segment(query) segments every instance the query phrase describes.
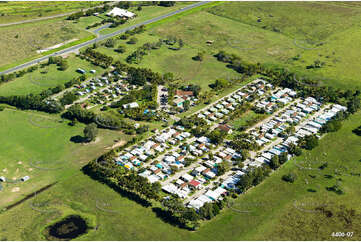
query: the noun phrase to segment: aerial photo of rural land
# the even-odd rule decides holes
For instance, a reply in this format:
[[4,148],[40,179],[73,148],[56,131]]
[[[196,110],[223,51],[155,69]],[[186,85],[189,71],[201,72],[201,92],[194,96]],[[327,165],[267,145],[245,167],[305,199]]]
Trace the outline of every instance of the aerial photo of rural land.
[[361,241],[361,2],[353,1],[61,1],[0,1],[0,241],[316,241]]

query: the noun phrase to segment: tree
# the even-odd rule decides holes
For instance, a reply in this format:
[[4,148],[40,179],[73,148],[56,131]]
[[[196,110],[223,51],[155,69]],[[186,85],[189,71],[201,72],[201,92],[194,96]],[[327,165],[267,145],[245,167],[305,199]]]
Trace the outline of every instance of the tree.
[[185,111],[189,110],[190,106],[190,101],[189,100],[185,100],[183,104],[183,107]]
[[105,46],[108,48],[114,48],[115,44],[115,40],[112,38],[108,39],[107,39],[105,43]]
[[279,162],[280,164],[284,164],[288,159],[288,153],[286,152],[282,152],[279,156]]
[[121,45],[119,45],[114,51],[118,52],[119,53],[124,53],[126,50],[125,46]]
[[226,132],[224,131],[218,130],[220,129],[216,129],[212,131],[211,131],[209,135],[208,136],[208,137],[213,143],[218,144],[222,143],[225,136],[226,136]]
[[228,171],[229,171],[230,167],[230,163],[226,161],[224,161],[222,162],[217,165],[217,175],[220,176],[224,174]]
[[163,80],[166,82],[170,82],[174,80],[174,74],[169,72],[168,72],[164,74],[163,75]]
[[229,85],[229,81],[225,79],[217,79],[214,84],[213,87],[215,89],[222,89],[228,86]]
[[68,69],[69,66],[67,61],[65,59],[63,62],[62,60],[59,64],[59,70],[63,71],[67,69]]
[[169,7],[173,6],[177,3],[174,1],[160,1],[158,5],[160,6]]
[[312,150],[314,148],[318,146],[318,138],[314,135],[310,135],[305,137],[304,136],[303,144],[304,142],[303,147],[308,150]]
[[286,181],[287,182],[293,183],[296,179],[297,178],[296,174],[292,173],[290,173],[282,176],[282,180]]
[[270,163],[270,167],[275,170],[276,169],[280,166],[280,164],[279,157],[276,155],[275,155],[271,158]]
[[197,55],[193,57],[193,60],[199,61],[203,61],[204,57],[204,52],[198,52],[198,54]]
[[134,37],[130,38],[130,40],[126,43],[131,44],[136,44],[138,41],[138,39]]
[[97,125],[94,123],[92,123],[88,125],[84,128],[83,134],[84,132],[84,137],[86,138],[88,142],[95,140],[96,137],[98,133]]

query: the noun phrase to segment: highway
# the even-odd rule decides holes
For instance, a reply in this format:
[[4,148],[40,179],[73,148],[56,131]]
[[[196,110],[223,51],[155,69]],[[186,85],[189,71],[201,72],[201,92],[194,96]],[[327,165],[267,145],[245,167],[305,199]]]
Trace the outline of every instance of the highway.
[[79,49],[88,45],[90,45],[102,40],[113,37],[120,34],[133,29],[142,25],[145,25],[156,22],[158,21],[185,11],[189,10],[202,5],[209,3],[211,1],[206,1],[204,2],[198,2],[194,4],[192,4],[180,9],[161,16],[148,20],[142,22],[125,28],[119,30],[109,34],[103,35],[100,36],[92,40],[67,48],[51,54],[38,58],[26,63],[17,66],[4,71],[0,72],[0,75],[9,73],[20,70],[39,63],[48,59],[49,57],[54,56],[61,55],[66,53],[73,52]]

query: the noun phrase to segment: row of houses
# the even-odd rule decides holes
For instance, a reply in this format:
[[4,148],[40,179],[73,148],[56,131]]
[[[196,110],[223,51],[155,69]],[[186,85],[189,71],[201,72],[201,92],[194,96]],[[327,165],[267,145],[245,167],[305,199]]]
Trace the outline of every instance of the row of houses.
[[287,88],[277,88],[277,89],[271,92],[271,94],[262,98],[255,103],[254,107],[259,110],[262,110],[267,113],[272,113],[278,109],[280,105],[285,105],[293,101],[293,100],[297,95],[297,93],[291,89]]
[[[253,82],[248,84],[234,92],[232,95],[223,98],[209,108],[202,112],[198,114],[198,117],[206,120],[209,124],[223,118],[228,115],[233,111],[240,105],[245,101],[252,101],[256,97],[266,95],[267,91],[273,89],[273,86],[267,82],[261,79],[258,79]],[[219,127],[222,128],[226,128],[228,133],[229,129],[226,127]]]
[[[254,160],[254,165],[259,166],[263,163],[269,163],[273,156],[278,155],[284,152],[286,152],[290,144],[294,144],[297,145],[300,138],[311,135],[317,135],[324,124],[325,124],[335,116],[336,116],[338,112],[347,110],[347,108],[343,106],[339,105],[333,105],[332,108],[327,108],[321,112],[323,113],[317,115],[311,119],[306,120],[306,122],[297,127],[297,131],[293,134],[284,139],[280,144],[278,144],[263,152],[257,157]],[[318,107],[314,107],[314,111],[319,109],[319,103],[315,100],[311,98],[306,99],[314,104],[316,103]],[[292,156],[288,155],[288,159]]]

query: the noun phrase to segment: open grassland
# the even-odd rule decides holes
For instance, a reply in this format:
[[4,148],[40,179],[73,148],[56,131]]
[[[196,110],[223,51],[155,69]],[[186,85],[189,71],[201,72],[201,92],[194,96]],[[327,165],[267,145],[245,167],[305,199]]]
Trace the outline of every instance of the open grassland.
[[[145,208],[113,191],[107,186],[95,181],[78,171],[74,173],[74,177],[69,177],[36,197],[0,215],[0,221],[3,225],[1,229],[2,236],[10,240],[41,240],[41,231],[47,224],[67,213],[71,212],[77,214],[81,213],[96,217],[97,230],[90,233],[80,238],[86,240],[239,240],[263,240],[267,239],[280,240],[308,240],[312,239],[327,240],[333,240],[330,234],[334,231],[354,231],[353,237],[347,240],[360,240],[360,229],[361,217],[352,217],[352,224],[346,225],[346,221],[339,212],[346,211],[341,209],[339,205],[344,205],[349,209],[355,209],[358,216],[361,212],[359,200],[360,195],[359,176],[349,176],[350,172],[357,173],[361,172],[360,164],[361,152],[360,148],[361,138],[352,133],[353,128],[359,127],[360,111],[345,121],[343,127],[338,132],[329,134],[322,138],[319,145],[316,149],[288,162],[261,184],[242,195],[232,203],[233,209],[227,208],[219,215],[211,221],[203,224],[197,232],[189,232],[175,227],[157,218],[151,208]],[[342,178],[340,185],[345,193],[341,196],[327,190],[326,187],[336,184],[336,178]],[[327,160],[329,166],[323,170],[300,170],[296,165],[306,165],[305,161],[311,161],[310,168],[317,168]],[[281,176],[291,171],[295,172],[298,177],[295,183],[290,184],[281,180]],[[333,215],[329,218],[323,213],[315,211],[315,207],[323,207]],[[41,213],[30,208],[30,204],[42,204],[38,209],[49,211]],[[335,169],[341,171],[341,175],[335,175]],[[308,190],[313,188],[315,192]],[[106,203],[105,207],[101,206]]]
[[[95,66],[88,62],[79,58],[73,54],[67,57],[69,63],[69,67],[66,71],[61,71],[57,69],[58,67],[54,64],[40,68],[31,73],[27,73],[23,76],[15,79],[15,80],[0,85],[0,96],[23,95],[32,93],[35,94],[39,93],[44,90],[55,87],[58,85],[63,84],[73,78],[80,76],[81,75],[75,71],[79,68],[81,68],[87,71],[87,76],[94,76],[99,74],[103,69],[100,67]],[[88,72],[93,69],[98,71],[94,75]]]
[[[261,3],[243,3],[235,2],[221,4],[183,17],[154,27],[151,32],[164,38],[169,35],[174,35],[184,40],[187,45],[198,51],[203,50],[210,56],[222,50],[239,55],[244,61],[285,67],[297,73],[301,76],[310,77],[322,80],[323,85],[345,88],[361,88],[361,83],[358,73],[361,66],[357,54],[360,47],[360,34],[359,25],[356,21],[361,14],[360,10],[347,7],[341,4],[323,3],[293,3],[297,6],[293,9],[308,9],[303,11],[310,11],[309,15],[319,16],[311,18],[313,22],[309,22],[308,17],[297,25],[291,21],[279,20],[283,25],[288,26],[290,32],[279,32],[265,28],[260,28],[248,21],[245,14],[241,15],[240,19],[236,19],[235,14],[238,5],[244,12],[255,8],[253,4],[257,6]],[[264,3],[271,5],[275,12],[269,13],[275,18],[282,18],[290,13],[284,9],[284,4],[294,4],[292,3]],[[314,35],[320,37],[315,40],[310,37],[303,37],[297,32],[303,30],[313,33],[307,29],[314,28]],[[327,28],[322,27],[325,21],[330,17],[330,24],[334,21],[331,15],[336,19],[347,19],[343,21],[338,21],[335,28],[332,24]],[[306,68],[316,61],[324,62],[321,68]],[[321,8],[311,8],[312,4],[320,5],[331,12],[319,13]],[[207,39],[215,42],[210,46],[206,45]],[[337,15],[335,8],[339,8],[342,14]],[[265,8],[256,9],[264,11],[265,16],[267,12]],[[221,11],[223,11],[227,16],[222,16]],[[326,33],[322,34],[323,29],[327,29]],[[343,27],[338,26],[343,23]]]
[[72,24],[64,20],[64,18],[58,18],[54,19],[36,22],[5,27],[0,27],[0,47],[3,51],[0,52],[0,66],[6,65],[31,57],[35,58],[41,55],[37,51],[72,40],[72,41],[84,39],[92,34],[80,28],[72,26]]
[[28,194],[38,189],[55,181],[60,180],[78,170],[91,159],[95,158],[104,153],[114,144],[114,140],[122,140],[127,141],[130,137],[119,132],[100,129],[98,139],[92,143],[84,144],[75,142],[76,137],[82,136],[85,125],[79,123],[75,126],[69,126],[67,121],[62,122],[58,115],[50,115],[38,112],[29,112],[10,109],[6,109],[0,113],[0,133],[2,146],[0,149],[0,174],[11,180],[20,178],[28,174],[31,179],[25,183],[9,184],[4,184],[4,189],[1,193],[0,207],[21,198],[24,194]]
[[[132,66],[137,67],[149,68],[154,71],[162,73],[172,72],[176,78],[182,80],[182,85],[190,83],[196,84],[201,86],[203,91],[210,90],[209,85],[214,82],[217,78],[233,78],[239,75],[230,69],[226,68],[226,64],[218,62],[215,58],[210,55],[207,55],[202,62],[196,61],[191,58],[198,54],[198,49],[195,49],[191,46],[186,44],[181,50],[171,50],[165,44],[159,49],[151,50],[149,54],[145,56],[139,64],[132,64]],[[139,47],[146,43],[153,43],[158,41],[163,36],[158,36],[153,31],[134,36],[139,40],[137,44],[127,44],[127,40],[116,39],[115,49],[120,45],[124,45],[127,51],[121,54],[114,51],[114,48],[108,48],[104,46],[98,47],[97,50],[98,51],[114,58],[114,60],[120,60],[121,62],[125,62],[127,57],[128,56]]]
[[207,9],[211,13],[260,28],[280,33],[292,38],[305,39],[311,41],[320,41],[324,40],[331,35],[353,26],[359,26],[359,17],[361,13],[360,5],[357,7],[351,7],[339,4],[335,4],[328,2],[230,2]]
[[0,24],[5,23],[9,23],[38,18],[59,14],[76,11],[87,8],[96,6],[100,4],[99,2],[90,2],[82,1],[76,2],[74,1],[70,2],[66,1],[62,2],[31,1],[24,2],[0,2]]

